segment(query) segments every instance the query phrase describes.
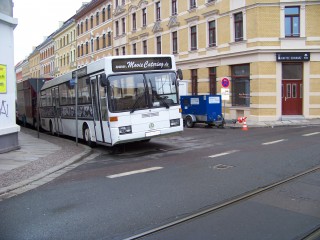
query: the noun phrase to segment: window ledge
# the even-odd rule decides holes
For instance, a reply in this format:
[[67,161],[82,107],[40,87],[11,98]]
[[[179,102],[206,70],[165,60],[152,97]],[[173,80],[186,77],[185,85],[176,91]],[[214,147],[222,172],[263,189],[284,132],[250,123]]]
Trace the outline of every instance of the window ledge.
[[246,44],[247,42],[247,40],[241,40],[243,41],[230,42],[229,45],[237,45],[240,44],[238,45],[242,44]]
[[305,37],[282,37],[278,39],[282,41],[285,40],[291,41],[298,40],[304,40],[304,41],[308,39]]

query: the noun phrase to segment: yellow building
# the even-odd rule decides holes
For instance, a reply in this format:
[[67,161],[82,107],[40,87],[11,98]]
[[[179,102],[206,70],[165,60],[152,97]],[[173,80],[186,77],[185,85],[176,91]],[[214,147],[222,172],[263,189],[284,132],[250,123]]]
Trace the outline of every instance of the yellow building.
[[75,21],[72,17],[70,19],[61,24],[60,28],[54,33],[52,37],[55,45],[55,64],[54,73],[55,77],[59,76],[76,69],[76,26]]
[[35,47],[32,53],[30,54],[28,58],[29,62],[29,66],[30,76],[32,78],[39,78],[40,76],[40,53],[38,49],[38,47]]
[[77,50],[77,68],[81,67],[93,61],[95,61],[103,57],[112,55],[112,0],[95,0],[88,3],[81,8],[74,17],[76,22]]
[[45,41],[38,46],[40,54],[40,67],[39,65],[40,71],[40,78],[53,78],[54,76],[54,69],[55,53],[54,42],[52,36],[53,34],[50,35],[50,36],[45,39]]
[[[126,28],[127,44],[114,44],[120,55],[124,45],[128,50],[125,54],[171,53],[175,55],[178,67],[183,68],[184,80],[182,85],[187,87],[180,90],[188,94],[221,94],[222,85],[221,80],[225,77],[224,83],[231,83],[228,87],[229,91],[224,96],[226,104],[226,119],[234,119],[240,116],[247,116],[249,120],[256,121],[279,120],[289,118],[320,118],[320,29],[318,25],[320,21],[320,1],[256,0],[155,0],[151,1],[143,0],[118,1],[125,12],[116,15],[114,20],[118,19],[119,33],[121,38],[122,17],[126,19]],[[116,24],[113,31],[117,32]]]

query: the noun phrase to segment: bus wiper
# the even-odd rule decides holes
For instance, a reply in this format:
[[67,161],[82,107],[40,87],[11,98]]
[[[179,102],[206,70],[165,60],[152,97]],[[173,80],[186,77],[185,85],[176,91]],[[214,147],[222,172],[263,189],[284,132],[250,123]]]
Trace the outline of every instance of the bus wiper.
[[136,110],[136,106],[139,102],[140,104],[140,102],[143,96],[144,98],[145,94],[145,93],[141,95],[137,98],[132,107],[132,110],[129,112],[132,113]]
[[165,105],[166,108],[169,108],[170,107],[169,104],[165,101],[166,100],[161,97],[157,97],[157,100],[161,100],[159,101],[164,105]]

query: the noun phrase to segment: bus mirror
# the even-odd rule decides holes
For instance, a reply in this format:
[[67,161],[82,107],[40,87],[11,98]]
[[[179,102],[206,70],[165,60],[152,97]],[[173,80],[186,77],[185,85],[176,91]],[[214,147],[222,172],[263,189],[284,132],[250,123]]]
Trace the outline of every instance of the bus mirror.
[[100,80],[101,86],[105,86],[103,87],[107,86],[107,78],[105,73],[102,73],[100,76]]
[[177,72],[177,77],[179,80],[183,80],[183,74],[181,69],[178,69]]

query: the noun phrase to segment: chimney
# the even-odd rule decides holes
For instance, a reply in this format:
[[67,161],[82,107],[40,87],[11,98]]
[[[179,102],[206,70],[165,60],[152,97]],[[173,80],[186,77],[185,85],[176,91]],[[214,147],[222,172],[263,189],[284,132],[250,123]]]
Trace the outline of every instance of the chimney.
[[61,28],[63,26],[64,22],[63,21],[59,21],[59,28]]

